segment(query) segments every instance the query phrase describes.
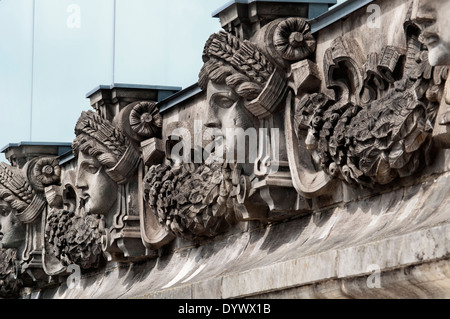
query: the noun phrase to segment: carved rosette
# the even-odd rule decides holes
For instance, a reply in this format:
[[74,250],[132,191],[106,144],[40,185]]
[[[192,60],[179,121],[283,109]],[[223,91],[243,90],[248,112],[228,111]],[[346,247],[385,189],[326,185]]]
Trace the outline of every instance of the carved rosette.
[[61,174],[61,170],[57,158],[53,157],[40,157],[32,160],[29,170],[28,174],[30,182],[35,190],[42,192],[44,191],[45,187],[59,183]]
[[304,19],[298,18],[288,18],[279,23],[273,35],[273,42],[275,47],[283,59],[290,61],[299,61],[308,57],[315,52],[316,46],[316,41],[311,33],[309,24]]
[[162,117],[157,107],[155,102],[139,102],[137,105],[133,106],[129,116],[129,121],[131,129],[137,134],[143,138],[151,138],[157,136],[161,134],[162,122]]

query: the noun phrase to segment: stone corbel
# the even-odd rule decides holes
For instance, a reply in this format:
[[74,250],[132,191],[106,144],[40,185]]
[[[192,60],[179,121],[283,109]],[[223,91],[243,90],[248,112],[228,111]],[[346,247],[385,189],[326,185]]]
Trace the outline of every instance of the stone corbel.
[[[149,101],[136,101],[125,106],[112,122],[118,127],[131,139],[133,147],[128,149],[133,149],[135,153],[133,157],[137,164],[133,170],[133,176],[128,183],[122,185],[121,206],[120,212],[113,217],[114,223],[113,228],[107,229],[102,241],[103,250],[108,260],[125,260],[130,261],[144,258],[155,257],[155,252],[151,250],[159,245],[148,244],[145,239],[154,234],[149,235],[144,231],[148,230],[148,220],[143,203],[142,189],[143,173],[144,167],[143,162],[148,164],[163,159],[161,152],[162,118],[155,102]],[[162,239],[162,243],[167,241]],[[136,152],[139,148],[140,152]]]
[[[40,278],[44,281],[49,275],[45,270],[44,261],[45,249],[46,245],[45,240],[45,224],[48,208],[45,193],[45,189],[56,187],[60,184],[61,172],[57,157],[39,157],[30,161],[25,165],[24,169],[27,174],[28,180],[30,184],[36,192],[36,195],[29,207],[23,212],[23,216],[28,215],[27,219],[32,220],[33,216],[39,217],[32,222],[27,224],[27,239],[26,248],[24,252],[23,268],[34,278]],[[43,202],[40,206],[32,203],[38,203]]]

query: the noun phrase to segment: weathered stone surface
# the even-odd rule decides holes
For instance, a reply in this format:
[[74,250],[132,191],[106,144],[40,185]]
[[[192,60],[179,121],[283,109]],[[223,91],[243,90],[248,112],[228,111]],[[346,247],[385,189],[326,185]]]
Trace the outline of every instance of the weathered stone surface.
[[[387,194],[349,203],[344,207],[340,206],[269,227],[251,229],[245,232],[223,237],[197,248],[189,247],[160,256],[158,260],[131,266],[123,264],[108,270],[107,278],[114,278],[115,289],[108,288],[112,281],[104,279],[102,273],[81,279],[82,287],[91,287],[93,279],[95,289],[68,289],[64,286],[53,292],[47,290],[45,297],[96,297],[105,296],[117,298],[190,298],[205,297],[202,292],[205,286],[211,285],[212,296],[219,298],[228,298],[258,296],[273,297],[291,293],[303,298],[370,297],[445,297],[442,285],[448,285],[448,278],[439,270],[448,268],[448,211],[445,207],[449,196],[432,194],[448,194],[448,175],[429,180],[428,185],[418,185],[399,190],[392,194]],[[381,273],[381,288],[368,288],[366,279],[372,274],[371,265],[377,265]],[[430,287],[427,296],[421,288],[407,292],[402,290],[415,279],[419,286]],[[313,283],[317,283],[314,289],[308,288]],[[431,199],[435,204],[427,205]]]
[[[176,88],[100,87],[88,95],[95,110],[82,113],[76,125],[72,156],[60,154],[60,146],[45,151],[44,145],[10,146],[5,149],[12,165],[0,163],[0,243],[3,249],[0,264],[0,294],[5,297],[56,298],[358,298],[449,297],[449,231],[450,177],[446,133],[435,133],[447,125],[442,116],[449,101],[446,86],[450,61],[450,36],[432,33],[427,20],[446,27],[448,16],[437,12],[436,5],[448,5],[441,1],[377,1],[381,9],[379,29],[370,25],[364,6],[314,34],[306,18],[284,16],[294,5],[265,3],[261,6],[233,4],[220,13],[227,30],[212,34],[205,44],[198,84],[180,92],[160,103],[161,97]],[[443,47],[434,45],[438,38]]]

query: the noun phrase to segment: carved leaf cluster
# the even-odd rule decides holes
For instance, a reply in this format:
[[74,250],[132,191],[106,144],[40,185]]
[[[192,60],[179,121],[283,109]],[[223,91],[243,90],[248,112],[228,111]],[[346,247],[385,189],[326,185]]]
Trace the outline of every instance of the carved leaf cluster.
[[168,165],[160,165],[151,167],[144,180],[144,186],[145,198],[163,226],[175,234],[190,240],[205,237],[213,237],[234,223],[234,217],[231,203],[227,201],[232,187],[229,177],[231,172],[225,171],[219,164],[204,165],[194,168],[187,164],[179,167],[172,167]]
[[[329,98],[323,94],[311,94],[301,100],[296,107],[295,119],[297,133],[299,137],[307,124],[314,137],[322,168],[331,175],[340,177],[348,182],[372,187],[376,184],[388,184],[398,177],[410,176],[419,170],[426,162],[431,143],[432,122],[435,117],[437,100],[426,99],[433,94],[441,94],[443,86],[433,82],[433,72],[439,74],[434,76],[441,83],[442,70],[437,68],[433,70],[428,63],[426,51],[412,55],[410,51],[417,51],[416,46],[408,49],[404,70],[404,75],[395,80],[395,73],[384,77],[371,65],[378,60],[376,55],[371,55],[366,65],[359,67],[367,72],[363,89],[370,89],[369,101],[342,98],[336,101]],[[373,82],[369,81],[370,78],[378,80]],[[399,58],[395,63],[401,63]],[[358,93],[357,87],[353,92]]]
[[0,298],[14,298],[18,296],[19,291],[22,286],[22,282],[20,278],[15,278],[15,262],[17,259],[17,251],[14,249],[0,249]]
[[102,257],[101,238],[102,234],[101,230],[102,221],[100,215],[95,215],[77,216],[73,213],[63,210],[52,210],[47,218],[45,233],[47,239],[53,250],[54,255],[65,265],[76,264],[84,269],[93,268],[97,268],[100,262]]
[[273,64],[251,43],[249,41],[245,41],[240,48],[233,57],[231,63],[236,69],[244,71],[247,76],[254,81],[260,84],[266,83],[273,72],[274,68]]
[[203,60],[205,63],[211,59],[217,59],[225,62],[233,67],[238,71],[246,75],[253,81],[259,84],[266,83],[274,71],[275,67],[267,58],[263,53],[259,51],[257,47],[248,41],[242,41],[227,32],[222,31],[212,35],[208,40],[205,45],[203,56]]
[[203,61],[207,62],[211,56],[215,57],[230,63],[234,55],[239,49],[241,44],[240,40],[229,33],[221,31],[209,37],[206,43],[203,52]]

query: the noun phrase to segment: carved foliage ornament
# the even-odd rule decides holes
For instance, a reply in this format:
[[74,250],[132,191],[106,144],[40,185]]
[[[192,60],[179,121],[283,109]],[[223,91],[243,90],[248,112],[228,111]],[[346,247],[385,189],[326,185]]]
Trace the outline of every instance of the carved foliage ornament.
[[22,286],[21,280],[17,278],[17,250],[13,249],[0,249],[0,298],[15,298],[17,297]]
[[386,47],[381,54],[370,54],[366,59],[362,58],[361,50],[356,42],[343,37],[337,38],[325,54],[324,67],[327,86],[335,91],[335,99],[319,93],[304,96],[296,105],[297,136],[301,136],[305,125],[310,129],[305,143],[309,149],[316,150],[320,157],[320,163],[325,172],[333,176],[337,176],[348,182],[368,186],[379,184],[388,184],[398,177],[410,176],[419,170],[427,161],[431,143],[432,124],[436,115],[436,105],[434,95],[442,95],[442,70],[438,68],[432,69],[427,62],[427,52],[417,40],[417,34],[411,33],[408,37],[407,49]]
[[231,170],[218,164],[202,165],[196,167],[190,164],[185,164],[178,167],[167,165],[152,166],[144,179],[144,192],[146,200],[157,216],[160,223],[166,227],[168,231],[189,240],[193,240],[197,238],[215,236],[235,223],[235,218],[232,203],[229,202],[232,188],[231,181]]
[[47,218],[46,229],[46,237],[53,250],[53,252],[57,259],[61,261],[64,266],[75,264],[84,269],[97,268],[102,260],[102,248],[101,239],[104,226],[101,216],[96,214],[83,216],[78,216],[73,212],[65,210],[52,210]]

